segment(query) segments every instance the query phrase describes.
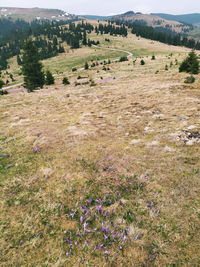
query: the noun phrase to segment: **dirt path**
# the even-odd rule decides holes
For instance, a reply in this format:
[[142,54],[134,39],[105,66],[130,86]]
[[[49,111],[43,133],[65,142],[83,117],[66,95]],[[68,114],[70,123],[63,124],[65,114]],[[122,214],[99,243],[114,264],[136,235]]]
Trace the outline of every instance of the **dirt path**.
[[105,48],[95,45],[91,45],[94,47],[99,49],[108,50],[114,51],[127,53],[128,55],[128,57],[132,57],[134,55],[130,52],[125,50],[123,50],[112,48],[106,48],[105,46]]

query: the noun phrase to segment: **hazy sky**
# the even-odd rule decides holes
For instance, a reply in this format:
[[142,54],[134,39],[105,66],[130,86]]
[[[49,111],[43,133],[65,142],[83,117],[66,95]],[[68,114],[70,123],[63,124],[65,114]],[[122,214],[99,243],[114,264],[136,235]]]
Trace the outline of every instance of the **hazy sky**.
[[52,8],[56,8],[61,9],[70,13],[79,14],[89,14],[106,15],[117,14],[125,12],[130,10],[143,12],[144,13],[148,13],[159,12],[175,14],[196,13],[200,13],[200,0],[163,0],[165,1],[157,0],[56,0],[58,1],[52,0],[0,0],[0,6],[15,7],[33,7]]

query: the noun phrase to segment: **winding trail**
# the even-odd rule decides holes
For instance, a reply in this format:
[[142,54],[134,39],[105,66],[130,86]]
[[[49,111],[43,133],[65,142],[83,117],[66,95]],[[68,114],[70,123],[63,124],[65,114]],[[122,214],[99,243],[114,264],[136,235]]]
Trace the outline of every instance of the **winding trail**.
[[114,51],[127,53],[128,55],[128,57],[132,57],[133,55],[131,52],[124,50],[117,49],[113,48],[109,48],[105,47],[105,48],[95,45],[91,45],[94,47],[99,49],[108,50]]
[[[92,47],[94,47],[98,49],[107,50],[121,52],[127,53],[129,55],[127,56],[128,58],[133,56],[133,54],[131,52],[124,50],[117,49],[113,48],[101,47],[96,45],[92,45]],[[22,85],[24,83],[19,83],[17,84],[1,88],[5,90],[14,88]],[[56,77],[61,76],[66,73],[67,73],[66,71],[65,73],[59,74],[55,74],[52,76]],[[84,68],[79,68],[81,69],[77,69],[80,70],[84,70]],[[117,61],[120,59],[116,59],[113,61]]]

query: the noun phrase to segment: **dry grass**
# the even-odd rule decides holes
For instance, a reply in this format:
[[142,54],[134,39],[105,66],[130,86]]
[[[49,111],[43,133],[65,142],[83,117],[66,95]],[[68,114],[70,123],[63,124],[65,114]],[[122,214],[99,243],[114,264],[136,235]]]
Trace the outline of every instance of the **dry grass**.
[[[199,116],[200,104],[199,77],[194,85],[183,85],[185,74],[179,74],[175,65],[164,72],[165,65],[182,59],[186,50],[152,43],[143,40],[143,47],[154,46],[148,52],[150,56],[153,49],[157,56],[155,61],[145,57],[146,64],[141,66],[138,59],[135,66],[130,62],[110,64],[110,71],[103,71],[101,66],[73,74],[69,73],[71,85],[65,87],[61,83],[62,77],[58,78],[55,85],[30,94],[26,93],[10,94],[1,98],[0,140],[1,144],[0,162],[1,188],[1,266],[8,266],[171,266],[199,266],[199,205],[200,201],[199,182],[200,169],[199,158],[199,138],[194,139],[192,144],[179,138],[184,131],[200,132]],[[83,205],[87,205],[87,211],[90,215],[88,230],[97,228],[96,232],[78,235],[83,229],[80,219],[88,214],[84,215]],[[93,87],[86,85],[75,86],[76,77],[80,74],[94,80],[97,85]],[[109,232],[109,243],[101,230],[103,220],[104,226],[120,235],[113,241]],[[86,204],[89,199],[102,201],[103,212],[95,210],[97,203]],[[128,39],[117,48],[129,48]],[[94,248],[104,242],[103,249]],[[165,55],[174,52],[171,58]],[[140,45],[135,39],[135,47]],[[107,211],[109,216],[102,216]]]

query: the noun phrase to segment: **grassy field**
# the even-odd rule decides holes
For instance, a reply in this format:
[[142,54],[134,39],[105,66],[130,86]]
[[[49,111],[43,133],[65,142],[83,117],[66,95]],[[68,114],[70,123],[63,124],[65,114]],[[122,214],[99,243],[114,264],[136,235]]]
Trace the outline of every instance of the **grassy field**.
[[[24,92],[21,88],[9,90],[10,94],[1,97],[0,108],[0,196],[1,210],[0,214],[1,228],[1,266],[129,266],[147,267],[162,266],[172,267],[187,266],[200,266],[199,255],[200,186],[199,182],[200,172],[199,152],[200,134],[199,112],[200,108],[200,80],[198,74],[193,85],[184,85],[184,79],[188,74],[179,73],[176,61],[180,62],[190,50],[184,48],[169,46],[131,36],[126,39],[114,36],[109,44],[101,43],[102,48],[107,46],[132,52],[134,56],[127,62],[114,62],[107,66],[110,70],[102,70],[102,64],[88,70],[79,70],[74,73],[70,69],[76,66],[81,67],[85,61],[96,57],[100,59],[120,57],[121,53],[91,48],[85,48],[45,61],[45,66],[56,72],[68,72],[56,78],[56,84],[30,94]],[[69,77],[71,84],[67,86],[61,85],[63,76]],[[140,57],[144,58],[146,65],[140,66]],[[156,60],[151,60],[152,53],[156,55]],[[90,86],[92,78],[95,86]],[[83,79],[76,80],[80,74]]]

